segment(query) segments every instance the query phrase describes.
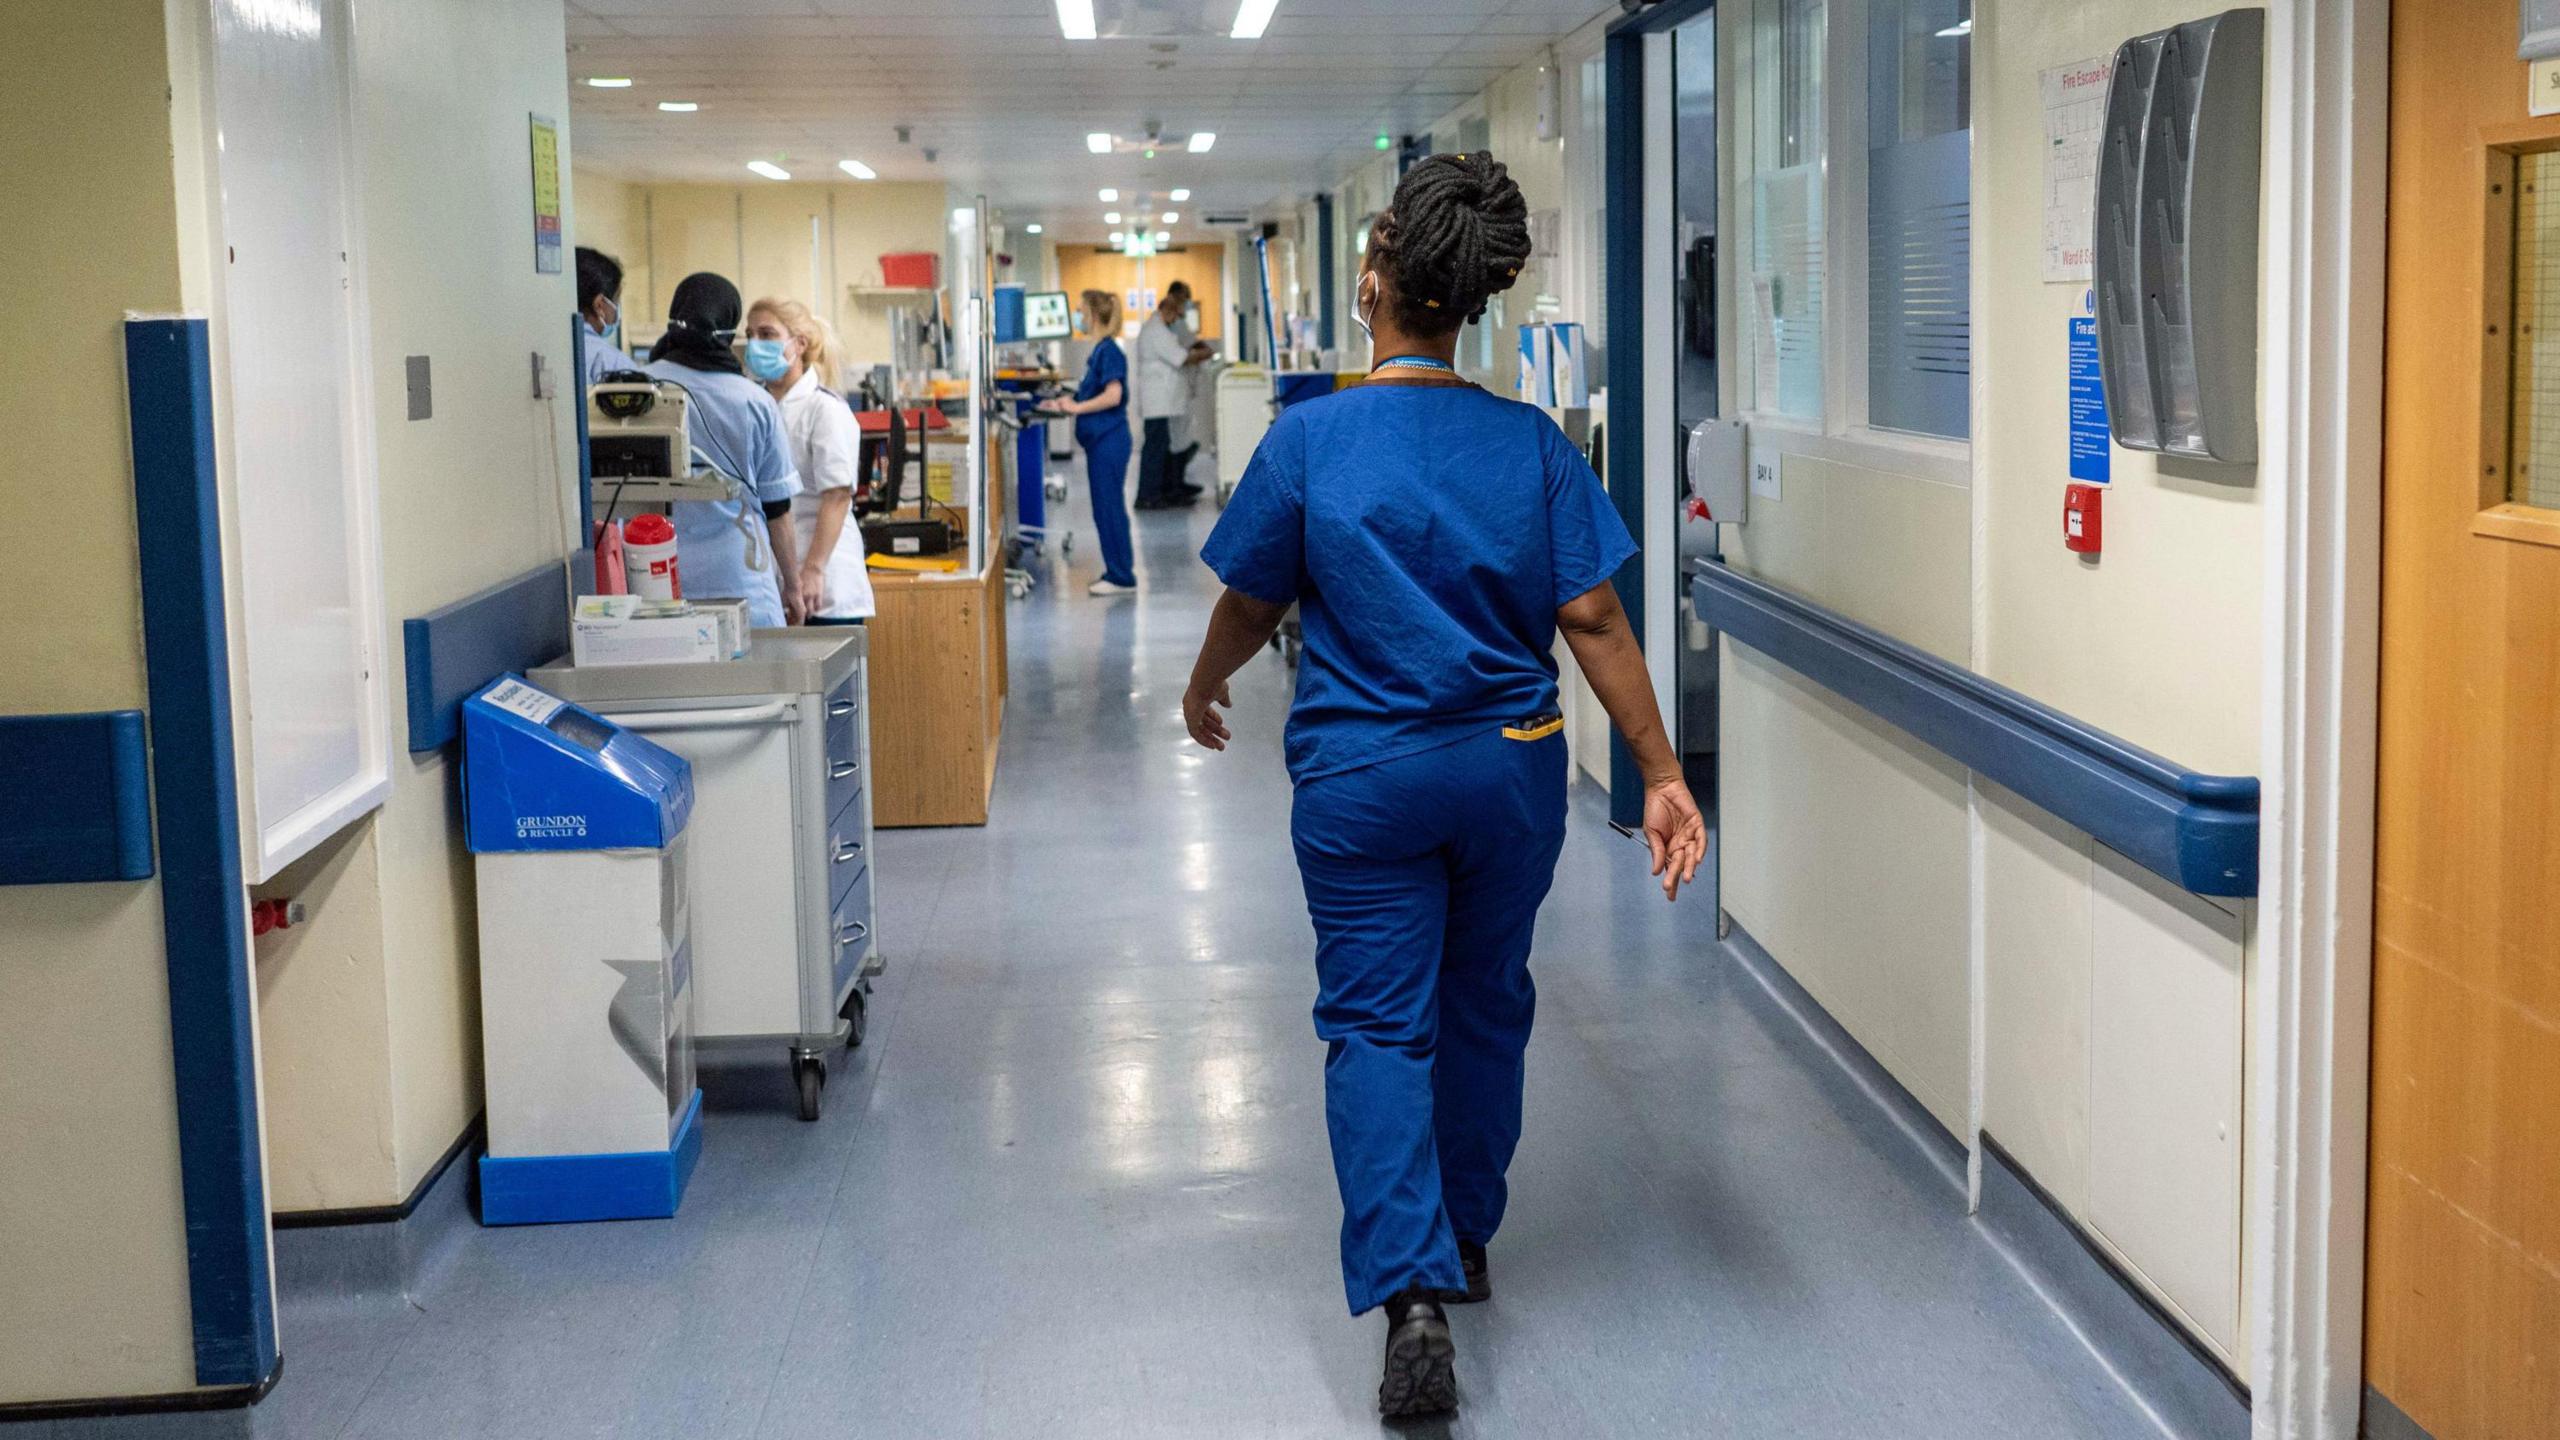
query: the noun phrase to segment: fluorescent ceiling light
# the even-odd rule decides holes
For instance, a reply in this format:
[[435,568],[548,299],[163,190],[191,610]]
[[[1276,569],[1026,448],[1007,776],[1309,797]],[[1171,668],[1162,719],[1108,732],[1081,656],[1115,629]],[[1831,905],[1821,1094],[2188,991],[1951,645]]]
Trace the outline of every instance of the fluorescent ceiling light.
[[785,181],[791,179],[790,173],[777,165],[761,160],[751,160],[746,166],[753,172],[770,180]]
[[1191,197],[1192,191],[1187,188],[1177,188],[1170,192],[1169,198],[1174,202],[1179,203],[1188,201]]
[[1034,222],[1025,225],[1026,234],[1037,235],[1044,233],[1044,227],[1040,223]]
[[869,181],[877,178],[877,172],[871,167],[860,161],[852,159],[840,160],[838,168],[857,180]]
[[630,77],[616,77],[597,76],[588,78],[585,82],[589,87],[608,89],[630,88],[634,82]]
[[1071,40],[1091,40],[1097,37],[1093,0],[1056,0],[1056,7],[1064,38]]
[[1091,132],[1085,137],[1089,152],[1097,154],[1109,154],[1113,147],[1113,136],[1107,132]]
[[660,111],[670,113],[692,113],[699,110],[698,102],[684,101],[660,101],[657,106]]
[[1105,203],[1116,202],[1119,198],[1119,193],[1116,188],[1106,187],[1099,190],[1099,199]]
[[1121,224],[1123,219],[1122,213],[1117,211],[1105,212],[1103,219],[1108,224]]
[[1941,38],[1957,38],[1969,36],[1973,29],[1973,19],[1970,16],[1950,26],[1935,32],[1935,36]]
[[1178,212],[1172,211],[1167,211],[1162,213],[1162,222],[1167,225],[1178,223],[1180,217]]
[[1125,244],[1127,238],[1123,232],[1115,231],[1108,236],[1110,245],[1116,248]]
[[1169,232],[1160,230],[1154,234],[1154,242],[1159,245],[1169,244],[1172,238]]
[[1189,136],[1186,148],[1191,153],[1206,153],[1213,147],[1217,137],[1214,132],[1195,132]]
[[1267,28],[1277,7],[1277,0],[1242,0],[1231,33],[1231,38],[1251,40],[1260,38]]

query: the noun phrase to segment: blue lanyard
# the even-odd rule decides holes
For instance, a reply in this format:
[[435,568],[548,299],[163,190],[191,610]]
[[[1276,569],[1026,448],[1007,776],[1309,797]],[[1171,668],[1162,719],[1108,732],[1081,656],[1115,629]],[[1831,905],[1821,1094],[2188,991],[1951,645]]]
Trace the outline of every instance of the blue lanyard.
[[1413,356],[1399,356],[1375,364],[1371,373],[1391,367],[1410,368],[1445,372],[1455,374],[1455,367],[1449,363],[1431,357]]

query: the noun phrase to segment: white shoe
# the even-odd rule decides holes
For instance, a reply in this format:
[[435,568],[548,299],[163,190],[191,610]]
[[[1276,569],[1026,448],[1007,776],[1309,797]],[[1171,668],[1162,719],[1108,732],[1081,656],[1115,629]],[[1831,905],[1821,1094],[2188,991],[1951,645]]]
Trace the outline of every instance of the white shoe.
[[1137,587],[1133,584],[1122,584],[1105,579],[1098,579],[1089,586],[1086,593],[1091,596],[1106,597],[1133,595],[1137,593]]

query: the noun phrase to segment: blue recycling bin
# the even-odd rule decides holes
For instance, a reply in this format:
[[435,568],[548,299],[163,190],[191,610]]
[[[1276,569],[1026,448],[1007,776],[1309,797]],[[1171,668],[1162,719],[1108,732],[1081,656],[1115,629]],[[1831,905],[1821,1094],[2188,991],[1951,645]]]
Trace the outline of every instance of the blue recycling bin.
[[689,762],[644,738],[510,675],[491,683],[464,703],[466,831],[476,870],[488,1147],[479,1164],[484,1225],[672,1216],[700,1152],[700,1097],[695,1083],[686,830],[694,799]]

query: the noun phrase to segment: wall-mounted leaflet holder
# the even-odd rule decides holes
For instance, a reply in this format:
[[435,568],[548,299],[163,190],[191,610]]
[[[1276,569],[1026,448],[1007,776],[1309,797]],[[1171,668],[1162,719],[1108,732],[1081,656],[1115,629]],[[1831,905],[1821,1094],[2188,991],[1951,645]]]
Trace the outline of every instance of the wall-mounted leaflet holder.
[[1699,421],[1688,430],[1685,447],[1685,471],[1692,516],[1703,506],[1703,518],[1722,524],[1741,524],[1746,522],[1749,489],[1747,429],[1743,421],[1732,417]]
[[2225,463],[2254,463],[2257,452],[2257,290],[2264,10],[2237,9],[2132,39],[2117,50],[2109,83],[2096,196],[2094,271],[2101,369],[2114,440],[2123,447]]

